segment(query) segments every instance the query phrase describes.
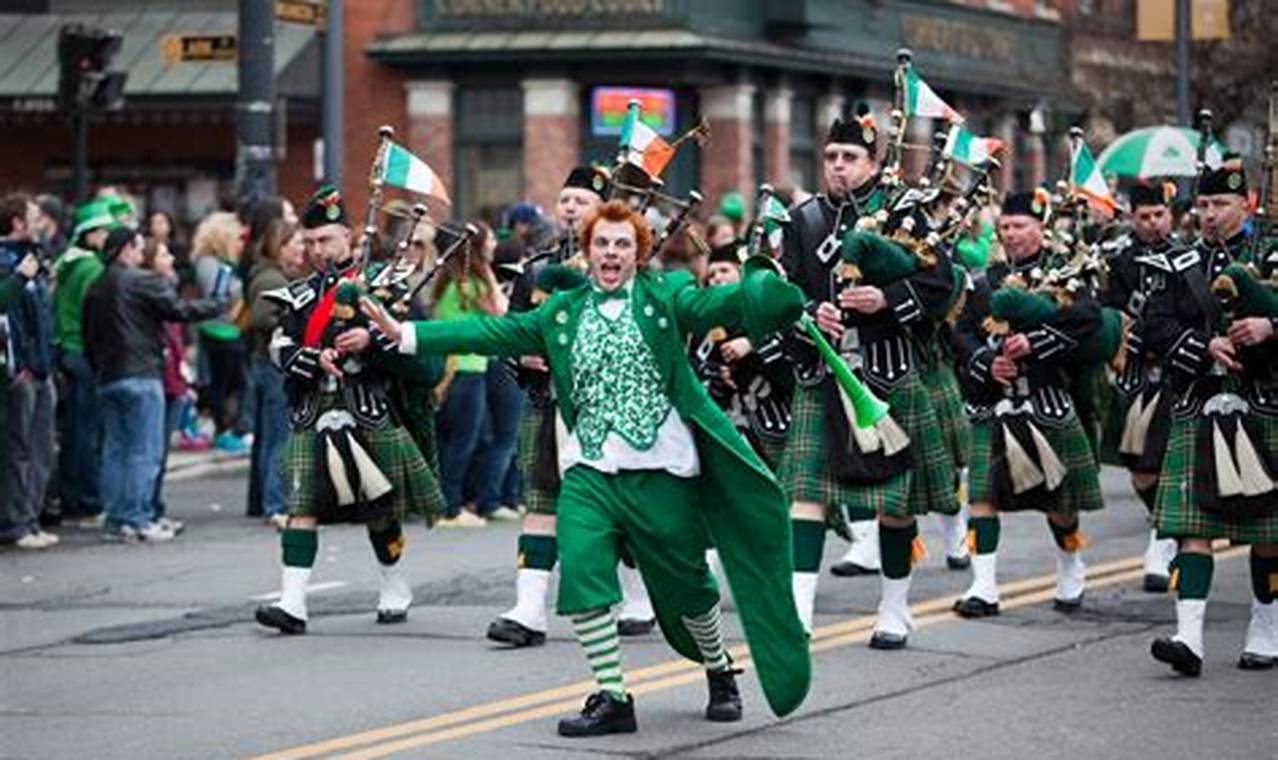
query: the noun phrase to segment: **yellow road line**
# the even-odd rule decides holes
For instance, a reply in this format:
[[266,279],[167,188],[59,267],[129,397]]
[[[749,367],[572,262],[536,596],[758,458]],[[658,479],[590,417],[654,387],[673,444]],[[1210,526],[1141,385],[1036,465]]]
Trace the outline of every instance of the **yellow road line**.
[[[572,684],[487,703],[429,718],[419,719],[264,755],[251,760],[300,760],[365,747],[338,757],[347,760],[378,758],[406,750],[486,732],[576,710],[584,697],[596,688],[594,681],[581,681]],[[701,665],[684,660],[673,660],[626,673],[631,692],[642,695],[704,680]],[[813,654],[869,640],[876,616],[866,615],[814,629],[811,647]],[[1054,596],[1054,573],[1001,585],[1001,609],[1014,609],[1051,600]],[[1087,573],[1089,589],[1104,587],[1143,577],[1143,558],[1135,557],[1092,566]],[[947,595],[911,605],[917,628],[959,618],[949,609],[957,595]],[[736,665],[745,669],[751,665],[745,644],[731,648]],[[1216,551],[1217,560],[1245,556],[1246,546]]]

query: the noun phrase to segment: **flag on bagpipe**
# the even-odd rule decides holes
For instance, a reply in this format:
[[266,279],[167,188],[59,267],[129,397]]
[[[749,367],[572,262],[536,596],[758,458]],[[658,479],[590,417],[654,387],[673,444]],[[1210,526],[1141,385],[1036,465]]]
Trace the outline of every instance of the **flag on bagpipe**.
[[675,154],[675,148],[668,143],[640,118],[640,108],[638,100],[632,100],[629,105],[627,115],[623,124],[620,137],[620,150],[624,153],[626,161],[645,170],[650,177],[658,177]]
[[394,142],[390,142],[382,166],[382,179],[389,185],[434,198],[447,205],[451,205],[447,191],[441,179],[431,167],[404,147]]

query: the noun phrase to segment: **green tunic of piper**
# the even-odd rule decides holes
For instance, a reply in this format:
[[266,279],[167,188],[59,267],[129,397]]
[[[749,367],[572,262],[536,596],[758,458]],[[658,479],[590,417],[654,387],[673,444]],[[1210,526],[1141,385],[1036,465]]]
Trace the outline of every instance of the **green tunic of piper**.
[[[787,715],[802,703],[810,683],[810,661],[806,636],[795,611],[791,585],[793,566],[788,502],[772,474],[700,385],[686,357],[686,336],[720,325],[743,329],[754,338],[788,326],[801,314],[802,294],[763,266],[747,262],[741,284],[698,289],[688,273],[637,273],[630,303],[644,342],[656,360],[658,380],[673,407],[693,432],[702,474],[688,481],[699,498],[685,501],[698,511],[707,536],[719,551],[767,702],[776,715]],[[588,445],[593,440],[590,431],[576,431],[577,415],[574,405],[575,351],[584,311],[591,302],[591,285],[556,292],[536,310],[454,323],[414,323],[417,353],[469,352],[512,356],[538,354],[547,357],[565,425]],[[667,600],[680,598],[682,590],[660,588],[665,581],[645,574],[660,624],[669,643],[683,656],[699,661],[698,647]],[[646,501],[646,519],[657,525],[665,519],[659,494]],[[591,473],[591,480],[640,482],[626,472],[611,476]],[[576,502],[560,498],[560,520]]]

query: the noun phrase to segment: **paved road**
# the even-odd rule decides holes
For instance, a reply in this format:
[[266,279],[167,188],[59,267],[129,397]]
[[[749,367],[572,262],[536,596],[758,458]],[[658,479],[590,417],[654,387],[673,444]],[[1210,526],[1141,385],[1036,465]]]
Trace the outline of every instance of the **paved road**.
[[[409,624],[388,628],[372,624],[376,566],[362,530],[326,529],[313,582],[311,634],[287,639],[261,631],[250,621],[255,598],[277,590],[276,534],[242,513],[243,476],[199,479],[170,485],[171,510],[189,522],[188,534],[170,545],[106,546],[84,532],[66,531],[60,547],[39,555],[0,550],[0,758],[410,757],[453,758],[677,757],[682,758],[1246,758],[1278,758],[1278,673],[1243,673],[1232,666],[1241,645],[1250,597],[1245,558],[1237,549],[1221,555],[1209,611],[1205,676],[1200,681],[1181,680],[1148,659],[1148,641],[1172,622],[1172,600],[1139,592],[1139,557],[1146,536],[1142,512],[1117,472],[1105,473],[1111,508],[1085,522],[1094,581],[1083,613],[1067,618],[1050,610],[1052,559],[1049,533],[1039,516],[1005,518],[1000,568],[1005,585],[1004,614],[992,622],[961,622],[944,611],[968,578],[942,568],[936,522],[923,524],[931,555],[911,595],[920,627],[907,652],[883,653],[866,649],[878,581],[824,576],[818,597],[812,693],[801,711],[781,722],[769,716],[753,676],[744,677],[747,720],[731,727],[703,722],[704,679],[654,636],[627,641],[622,655],[638,702],[640,732],[634,736],[569,742],[554,735],[555,718],[575,710],[590,684],[568,627],[555,620],[547,647],[501,652],[481,638],[489,619],[510,604],[516,525],[425,533],[415,526],[405,561],[418,597]],[[832,538],[826,552],[827,566],[843,548]],[[731,637],[741,643],[736,621],[728,615]]]

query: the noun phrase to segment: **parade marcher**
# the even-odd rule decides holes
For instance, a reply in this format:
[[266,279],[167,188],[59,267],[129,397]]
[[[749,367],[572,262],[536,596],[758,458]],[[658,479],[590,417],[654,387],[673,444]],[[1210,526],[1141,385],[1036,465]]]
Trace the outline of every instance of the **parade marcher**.
[[106,237],[115,223],[107,202],[97,198],[77,208],[69,247],[54,261],[54,338],[62,384],[62,416],[60,423],[59,473],[62,522],[67,523],[86,523],[99,517],[102,509],[98,489],[101,427],[95,379],[84,355],[82,320],[85,297],[89,289],[104,272],[101,253]]
[[791,280],[804,289],[808,308],[823,331],[838,338],[840,354],[891,407],[891,415],[909,445],[862,448],[851,434],[835,380],[810,347],[797,347],[797,381],[789,436],[778,473],[790,499],[795,562],[794,593],[805,628],[811,629],[826,524],[845,507],[853,520],[852,540],[877,546],[882,580],[878,619],[869,646],[879,649],[903,649],[913,626],[907,602],[912,566],[918,554],[916,515],[931,511],[956,512],[953,467],[909,337],[918,324],[942,320],[957,286],[948,256],[935,257],[928,265],[914,267],[913,256],[875,234],[872,238],[907,257],[911,268],[894,268],[875,284],[843,279],[843,255],[863,241],[854,231],[858,217],[879,211],[884,199],[876,151],[878,131],[869,115],[848,121],[836,120],[827,134],[823,156],[826,191],[790,211],[792,228],[784,238],[782,263]]
[[284,309],[270,346],[271,357],[285,374],[293,430],[285,449],[285,475],[290,484],[288,526],[281,532],[282,588],[280,602],[257,608],[257,622],[289,634],[305,634],[307,619],[306,588],[318,551],[317,525],[335,522],[364,523],[381,570],[377,623],[406,621],[413,590],[398,565],[406,543],[401,523],[407,512],[425,507],[439,488],[415,444],[393,413],[389,395],[398,356],[394,342],[376,330],[364,326],[349,299],[339,302],[337,296],[360,276],[359,263],[351,250],[351,232],[345,205],[336,188],[325,185],[312,196],[302,216],[303,237],[318,272],[270,294]]
[[1278,338],[1278,293],[1272,285],[1278,262],[1273,241],[1254,241],[1247,228],[1248,204],[1246,175],[1238,158],[1227,156],[1222,167],[1205,172],[1198,183],[1196,204],[1202,228],[1201,244],[1170,256],[1174,275],[1168,297],[1152,302],[1146,333],[1148,349],[1164,357],[1175,398],[1171,433],[1159,477],[1154,522],[1160,536],[1176,538],[1180,546],[1173,564],[1176,579],[1176,634],[1153,641],[1151,655],[1184,675],[1199,676],[1204,656],[1202,632],[1213,571],[1211,540],[1225,537],[1235,544],[1251,544],[1250,562],[1253,597],[1249,627],[1238,667],[1245,669],[1272,669],[1278,661],[1278,515]]
[[700,289],[686,273],[666,274],[643,271],[653,240],[646,220],[620,200],[603,204],[581,225],[580,242],[589,259],[590,282],[551,294],[536,310],[462,322],[395,324],[369,302],[363,307],[406,352],[443,353],[464,350],[511,356],[545,355],[565,434],[558,454],[563,483],[556,503],[561,576],[557,611],[570,617],[600,689],[588,698],[582,715],[559,722],[561,736],[585,736],[636,730],[633,698],[625,690],[614,606],[621,598],[615,569],[623,548],[635,559],[652,598],[663,633],[677,652],[706,666],[710,695],[705,717],[718,721],[740,720],[741,703],[720,623],[719,591],[703,554],[712,542],[721,556],[765,695],[774,713],[784,716],[801,704],[811,676],[807,643],[790,594],[790,548],[784,496],[770,472],[704,392],[686,359],[685,336],[717,325],[744,326],[752,337],[783,328],[800,315],[801,295],[762,264],[748,267],[740,285]]
[[1043,220],[1047,210],[1042,193],[1022,192],[1007,194],[997,224],[1000,243],[1008,260],[992,262],[984,274],[976,277],[954,331],[956,357],[973,424],[973,444],[968,493],[971,502],[972,584],[954,606],[962,617],[994,616],[1000,612],[996,568],[1001,512],[1032,509],[1044,512],[1057,547],[1056,609],[1069,613],[1080,608],[1086,584],[1078,513],[1103,508],[1097,463],[1067,390],[1073,350],[1100,327],[1100,303],[1083,288],[1072,294],[1072,305],[1060,308],[1051,319],[1007,320],[1000,326],[991,312],[995,301],[1019,303],[1018,295],[1036,296],[1057,264],[1045,245]]
[[[794,382],[793,373],[784,355],[781,336],[769,335],[757,346],[740,331],[729,332],[720,325],[702,335],[694,336],[690,344],[690,360],[710,395],[769,467],[777,468],[790,421],[790,403]],[[740,280],[744,247],[736,240],[712,249],[708,256],[707,286],[737,284]]]
[[[556,503],[559,485],[555,433],[559,411],[544,355],[517,357],[519,378],[527,393],[516,455],[523,475],[523,503],[527,511],[517,546],[516,606],[497,617],[487,629],[488,639],[517,647],[544,644],[547,627],[546,597],[552,572],[558,557],[556,534]],[[573,168],[565,181],[556,202],[556,220],[562,236],[555,246],[534,253],[523,262],[523,275],[514,283],[510,307],[511,312],[531,311],[541,304],[554,291],[556,265],[582,266],[577,237],[580,223],[602,203],[608,180],[603,173],[589,166]],[[624,598],[617,622],[623,635],[641,635],[650,632],[655,623],[655,614],[637,571],[623,564],[619,569]]]
[[[1164,371],[1159,354],[1144,348],[1145,317],[1153,300],[1166,297],[1171,276],[1172,224],[1171,204],[1175,196],[1175,184],[1141,181],[1129,192],[1132,240],[1109,261],[1109,278],[1101,299],[1104,305],[1121,310],[1131,319],[1128,336],[1129,350],[1126,365],[1115,381],[1115,389],[1121,401],[1112,412],[1123,424],[1107,426],[1107,431],[1121,430],[1118,451],[1130,472],[1132,486],[1152,517],[1158,477],[1170,430],[1172,393],[1164,388]],[[1167,592],[1170,576],[1170,564],[1176,553],[1175,540],[1158,538],[1152,527],[1145,555],[1143,587],[1148,592]]]

